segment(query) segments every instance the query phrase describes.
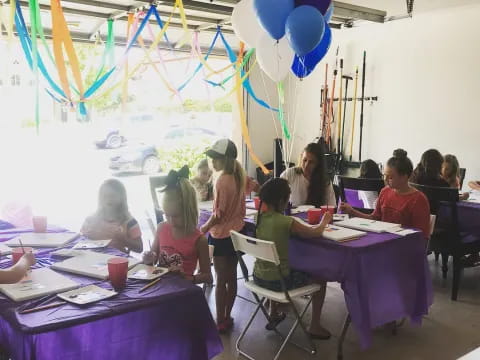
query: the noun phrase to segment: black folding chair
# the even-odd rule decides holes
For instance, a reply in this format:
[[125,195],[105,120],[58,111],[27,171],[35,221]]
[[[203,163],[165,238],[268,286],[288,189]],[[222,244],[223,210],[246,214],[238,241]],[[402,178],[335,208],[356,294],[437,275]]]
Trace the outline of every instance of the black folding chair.
[[[384,179],[351,178],[353,177],[338,176],[338,181],[340,190],[340,194],[342,201],[346,202],[345,189],[360,191],[365,191],[376,192],[378,195],[385,186]],[[365,213],[370,213],[374,211],[371,209],[361,208],[355,207],[355,209]]]
[[467,267],[462,258],[466,255],[480,252],[480,240],[475,238],[466,240],[468,235],[460,232],[459,225],[457,204],[459,199],[458,189],[442,187],[433,187],[415,184],[410,184],[414,187],[425,194],[429,201],[432,214],[437,216],[435,227],[430,240],[429,247],[431,251],[440,253],[442,256],[442,266],[443,278],[446,278],[448,269],[448,259],[450,255],[453,259],[453,279],[451,299],[457,300],[462,270]]

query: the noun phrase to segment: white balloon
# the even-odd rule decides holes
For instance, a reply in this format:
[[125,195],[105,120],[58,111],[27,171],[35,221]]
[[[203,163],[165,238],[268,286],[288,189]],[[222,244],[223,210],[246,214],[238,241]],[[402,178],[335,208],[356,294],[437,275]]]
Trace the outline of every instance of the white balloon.
[[256,49],[256,54],[257,60],[261,68],[274,82],[278,82],[284,79],[288,74],[294,61],[295,53],[291,48],[285,36],[277,42],[277,40],[271,38],[270,34],[266,33],[259,38]]
[[231,18],[233,29],[237,37],[249,47],[254,48],[259,38],[260,34],[266,33],[260,24],[258,20],[254,9],[253,0],[242,0],[234,7]]

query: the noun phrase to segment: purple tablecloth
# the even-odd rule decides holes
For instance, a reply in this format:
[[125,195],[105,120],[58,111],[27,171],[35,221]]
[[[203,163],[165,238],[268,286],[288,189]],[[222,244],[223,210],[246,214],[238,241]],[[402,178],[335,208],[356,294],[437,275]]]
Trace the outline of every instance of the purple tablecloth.
[[[403,237],[392,234],[380,234],[370,233],[360,239],[348,242],[339,243],[325,239],[303,240],[292,236],[289,246],[289,255],[291,268],[304,271],[327,281],[335,281],[341,283],[347,307],[363,348],[369,347],[371,343],[371,330],[376,327],[404,317],[410,317],[414,323],[420,323],[422,316],[428,313],[428,309],[433,301],[431,278],[425,254],[425,242],[419,232]],[[208,213],[202,212],[200,219],[201,224],[208,219]],[[305,219],[305,213],[299,216]]]
[[458,211],[459,227],[461,232],[467,233],[480,239],[480,204],[471,202],[462,201],[458,203]]
[[[0,347],[9,354],[12,359],[114,359],[210,359],[222,351],[223,347],[202,290],[198,287],[174,275],[166,275],[159,283],[143,293],[137,292],[146,282],[128,280],[127,288],[115,297],[82,308],[71,304],[30,314],[19,315],[18,308],[33,307],[40,303],[39,299],[21,303],[12,302],[4,296],[0,296]],[[90,278],[62,273],[83,285],[94,283],[102,287],[110,288],[109,282],[104,282]],[[46,266],[58,260],[50,257],[49,250],[43,250],[37,254],[38,263],[37,267]],[[57,301],[53,295],[41,300],[43,304]],[[2,260],[0,264],[3,268],[9,266],[9,260]],[[118,251],[108,248],[106,252],[119,255]]]

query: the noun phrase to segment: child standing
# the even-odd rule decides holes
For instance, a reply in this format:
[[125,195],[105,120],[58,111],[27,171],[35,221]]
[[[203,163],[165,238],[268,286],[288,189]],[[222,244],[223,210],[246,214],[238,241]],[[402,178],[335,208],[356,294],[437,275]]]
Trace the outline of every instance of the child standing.
[[207,155],[212,159],[213,169],[221,173],[214,186],[214,202],[212,215],[209,219],[201,228],[202,233],[210,232],[209,244],[214,246],[214,265],[217,276],[216,290],[215,294],[216,298],[217,327],[220,332],[229,331],[233,326],[233,320],[231,313],[237,292],[237,258],[230,235],[230,230],[241,231],[244,226],[244,218],[246,213],[245,200],[245,173],[237,159],[237,150],[235,145],[230,139],[220,139],[207,151]]
[[0,284],[11,284],[19,282],[26,274],[30,267],[35,264],[35,257],[33,253],[29,252],[24,254],[17,263],[8,269],[0,270]]
[[[153,251],[145,252],[144,257],[144,262],[150,264],[158,262],[160,266],[167,267],[171,270],[180,272],[185,278],[196,284],[212,281],[208,245],[207,239],[203,236],[197,228],[198,220],[198,211],[196,193],[188,179],[189,168],[185,165],[179,172],[171,170],[167,177],[163,200],[163,210],[167,221],[159,225],[154,243],[152,247]],[[199,265],[199,274],[194,274],[198,263]]]
[[197,193],[197,197],[199,202],[209,201],[213,199],[212,171],[209,167],[207,159],[202,159],[197,166],[197,176],[192,179],[191,182]]
[[139,224],[131,215],[128,209],[127,196],[125,187],[121,182],[115,179],[109,179],[102,184],[99,191],[98,204],[98,208],[95,214],[87,218],[81,228],[81,233],[92,240],[109,239],[113,239],[110,245],[126,253],[130,251],[138,252],[142,252],[143,246]]
[[[287,180],[280,178],[270,180],[260,189],[260,201],[267,209],[258,216],[256,231],[256,237],[259,239],[274,242],[279,256],[282,275],[285,279],[288,290],[304,286],[313,282],[322,284],[322,289],[313,295],[312,306],[312,315],[309,332],[313,338],[326,340],[331,336],[330,332],[320,325],[320,318],[326,290],[326,283],[322,281],[313,281],[303,272],[291,270],[289,266],[288,243],[291,234],[297,235],[303,238],[317,238],[321,237],[325,228],[332,218],[331,214],[327,212],[318,226],[311,227],[283,214],[290,198],[290,188]],[[273,291],[282,291],[282,284],[278,269],[274,264],[257,259],[254,266],[254,282],[258,285]],[[271,331],[285,318],[285,314],[279,313],[275,302],[270,302],[270,322],[266,328]]]

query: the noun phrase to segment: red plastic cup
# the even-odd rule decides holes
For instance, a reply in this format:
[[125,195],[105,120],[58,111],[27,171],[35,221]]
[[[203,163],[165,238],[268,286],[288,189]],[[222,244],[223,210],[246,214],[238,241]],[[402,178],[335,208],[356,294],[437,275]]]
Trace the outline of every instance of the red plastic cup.
[[258,210],[259,210],[260,206],[260,198],[258,197],[254,197],[253,201],[254,199],[255,209]]
[[47,230],[47,217],[43,216],[34,216],[32,219],[34,232],[37,233],[45,233]]
[[121,290],[125,288],[126,284],[128,269],[128,259],[121,257],[115,257],[108,260],[108,266],[109,278],[112,285],[115,290]]
[[16,248],[13,248],[12,251],[12,265],[15,265],[25,253],[33,252],[33,249],[30,247],[24,247],[23,249],[20,247]]
[[326,206],[321,206],[321,211],[322,211],[321,216],[323,219],[324,214],[328,212],[333,216],[335,212],[335,208],[334,207],[325,205]]
[[308,223],[312,225],[318,224],[320,222],[323,212],[322,214],[322,209],[312,208],[314,209],[309,209],[307,212]]

